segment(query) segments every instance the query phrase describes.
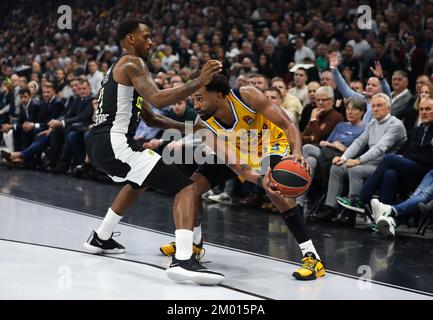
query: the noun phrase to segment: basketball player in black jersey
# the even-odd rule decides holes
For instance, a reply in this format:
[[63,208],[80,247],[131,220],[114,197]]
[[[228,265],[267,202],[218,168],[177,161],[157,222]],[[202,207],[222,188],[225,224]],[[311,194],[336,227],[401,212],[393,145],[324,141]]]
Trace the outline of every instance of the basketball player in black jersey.
[[[199,284],[212,285],[220,283],[224,278],[222,274],[205,268],[196,260],[192,251],[195,204],[192,200],[196,188],[195,184],[173,165],[171,166],[164,164],[160,156],[149,149],[145,150],[135,144],[133,139],[138,123],[141,110],[148,108],[147,102],[161,108],[186,98],[211,81],[213,75],[221,71],[223,65],[218,61],[212,60],[205,64],[199,77],[185,85],[171,89],[159,90],[155,84],[144,62],[152,45],[149,28],[143,21],[129,18],[121,23],[118,30],[118,35],[122,45],[122,55],[109,69],[102,83],[98,101],[98,106],[88,146],[88,154],[93,165],[110,176],[113,181],[126,183],[114,200],[99,228],[93,232],[84,246],[93,253],[123,253],[126,249],[113,239],[113,231],[125,212],[134,202],[145,187],[154,187],[174,195],[173,213],[176,227],[176,239],[177,249],[171,265],[167,270],[167,274],[170,279],[177,281],[191,280]],[[178,129],[179,124],[174,121],[165,125]]]

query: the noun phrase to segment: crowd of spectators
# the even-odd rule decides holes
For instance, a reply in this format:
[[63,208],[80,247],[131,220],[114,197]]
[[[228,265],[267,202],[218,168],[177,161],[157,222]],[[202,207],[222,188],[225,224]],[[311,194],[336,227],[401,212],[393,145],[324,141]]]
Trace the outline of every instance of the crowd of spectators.
[[[302,133],[303,153],[313,170],[314,182],[310,192],[297,200],[308,218],[318,222],[328,221],[353,226],[357,223],[356,212],[362,213],[366,223],[377,224],[386,236],[393,236],[403,217],[422,222],[418,231],[423,233],[433,205],[418,209],[413,199],[426,204],[433,199],[431,180],[433,165],[433,2],[428,0],[382,1],[332,0],[326,1],[236,0],[212,2],[208,0],[100,1],[92,0],[70,2],[72,29],[60,29],[58,25],[60,1],[32,1],[31,6],[23,0],[1,2],[0,8],[7,18],[0,20],[0,123],[2,135],[4,164],[10,167],[28,167],[59,174],[105,179],[105,175],[93,169],[86,155],[86,142],[103,77],[122,50],[115,34],[121,19],[135,17],[148,21],[152,31],[152,47],[147,63],[156,83],[162,89],[184,84],[193,72],[210,59],[223,61],[223,71],[233,88],[252,85],[258,88],[275,104],[281,106]],[[236,179],[205,195],[206,200],[276,211],[259,188]],[[199,143],[188,135],[180,140],[164,141],[162,131],[140,122],[135,138],[146,148],[161,152],[166,148],[174,150]],[[196,116],[189,99],[154,111],[179,121],[190,121]],[[372,11],[371,29],[358,29],[358,6],[368,4]],[[393,185],[392,193],[387,187],[388,183]],[[409,179],[411,185],[401,188]],[[240,193],[244,199],[235,200]]]

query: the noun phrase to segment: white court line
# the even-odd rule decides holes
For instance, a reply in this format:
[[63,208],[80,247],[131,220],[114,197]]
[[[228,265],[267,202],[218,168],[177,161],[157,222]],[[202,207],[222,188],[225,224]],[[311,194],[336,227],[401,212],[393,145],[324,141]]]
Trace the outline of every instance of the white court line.
[[[213,245],[208,245],[206,258],[212,259],[211,267],[226,274],[227,278],[224,284],[230,287],[273,299],[428,299],[432,298],[418,292],[401,290],[397,288],[374,283],[370,283],[369,289],[363,289],[358,280],[329,273],[325,277],[315,281],[305,282],[296,281],[289,275],[296,269],[297,265],[267,257]],[[0,205],[4,212],[10,212],[4,218],[4,222],[0,227],[0,234],[1,238],[82,251],[81,243],[88,238],[90,228],[99,226],[100,217],[96,218],[88,215],[76,214],[71,211],[22,200],[12,197],[0,196]],[[123,224],[119,226],[119,231],[123,232],[121,242],[126,245],[128,252],[122,258],[151,264],[166,268],[171,260],[158,254],[158,249],[161,244],[172,240],[172,236],[168,236],[161,233]],[[104,257],[95,257],[100,259]]]
[[177,284],[167,278],[164,270],[150,266],[127,261],[77,252],[7,241],[0,241],[0,248],[2,255],[0,278],[2,284],[0,288],[0,299],[48,299],[52,300],[73,299],[114,299],[118,300],[155,299],[171,299],[194,300],[199,296],[204,300],[213,300],[217,297],[233,300],[249,300],[258,298],[219,286],[215,287],[203,287],[196,285],[188,285],[188,290],[185,290],[185,285]]

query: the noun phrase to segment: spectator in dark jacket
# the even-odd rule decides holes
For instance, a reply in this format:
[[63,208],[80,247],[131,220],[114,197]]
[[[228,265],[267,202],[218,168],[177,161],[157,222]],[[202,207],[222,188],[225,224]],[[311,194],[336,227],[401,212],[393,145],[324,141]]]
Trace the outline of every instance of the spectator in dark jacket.
[[299,123],[299,129],[302,133],[303,132],[308,124],[311,116],[312,111],[316,108],[315,95],[316,90],[320,87],[319,83],[315,81],[311,81],[307,86],[309,99],[310,99],[310,103],[309,103],[303,107],[302,111],[301,116]]
[[40,107],[40,111],[35,121],[31,124],[33,128],[40,132],[49,128],[48,123],[50,120],[55,119],[59,117],[63,114],[65,109],[63,104],[60,100],[56,98],[56,92],[52,83],[46,82],[42,87],[42,92],[44,100]]
[[13,89],[11,82],[4,80],[2,83],[0,94],[0,125],[11,122],[10,121],[10,115],[13,115],[15,112],[15,105]]
[[[19,152],[12,152],[10,155],[4,154],[5,158],[10,160],[11,162],[19,164],[20,163],[28,162],[34,159],[34,157],[39,155],[49,146],[51,138],[51,129],[47,129],[37,134],[35,139],[31,145],[24,149]],[[73,96],[69,97],[66,102],[66,115],[72,112],[78,108],[81,100],[79,96],[78,84],[79,84],[78,80],[74,78],[70,83],[73,94]],[[45,167],[50,164],[41,164],[42,167]]]
[[49,126],[52,131],[50,144],[49,159],[51,164],[57,163],[55,167],[49,166],[47,169],[48,172],[57,173],[65,173],[69,168],[71,158],[73,153],[75,157],[75,165],[82,164],[85,157],[84,134],[91,122],[93,113],[91,88],[88,80],[82,80],[79,84],[79,89],[80,103],[72,105],[64,116],[49,122]]
[[303,144],[313,144],[318,145],[322,140],[326,140],[336,125],[343,121],[343,116],[338,112],[333,109],[334,99],[332,87],[320,87],[316,92],[316,103],[317,107],[312,111],[309,122],[302,134],[302,140]]
[[7,123],[2,125],[2,132],[7,133],[11,130],[13,130],[14,149],[17,150],[21,150],[29,146],[32,142],[35,136],[36,132],[35,127],[39,128],[39,122],[43,120],[42,108],[38,105],[33,102],[30,96],[30,90],[27,88],[23,88],[19,90],[20,101],[21,105],[19,105],[20,111],[17,122],[15,124]]
[[433,169],[433,98],[423,100],[420,104],[419,109],[421,121],[421,125],[413,130],[409,138],[401,148],[398,154],[390,154],[385,156],[372,175],[370,176],[359,194],[353,197],[351,205],[346,206],[339,201],[337,202],[350,209],[356,208],[360,209],[365,204],[369,203],[375,193],[378,192],[379,199],[382,203],[389,204],[395,203],[395,197],[398,191],[414,190],[428,171]]
[[[433,86],[429,80],[425,85],[421,85],[419,92],[417,93],[417,97],[413,98],[406,107],[406,110],[404,118],[404,125],[408,133],[420,124],[419,111],[419,106],[420,102],[424,99],[433,97]],[[424,77],[426,76],[421,76]]]

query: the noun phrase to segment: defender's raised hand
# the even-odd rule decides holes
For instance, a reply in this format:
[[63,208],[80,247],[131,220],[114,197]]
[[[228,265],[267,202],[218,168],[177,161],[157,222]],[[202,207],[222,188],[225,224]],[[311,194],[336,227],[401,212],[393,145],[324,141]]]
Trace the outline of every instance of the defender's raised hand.
[[218,73],[222,71],[222,67],[223,67],[221,62],[217,60],[209,60],[202,68],[200,76],[199,75],[199,80],[202,85],[207,85],[212,79],[213,75]]

